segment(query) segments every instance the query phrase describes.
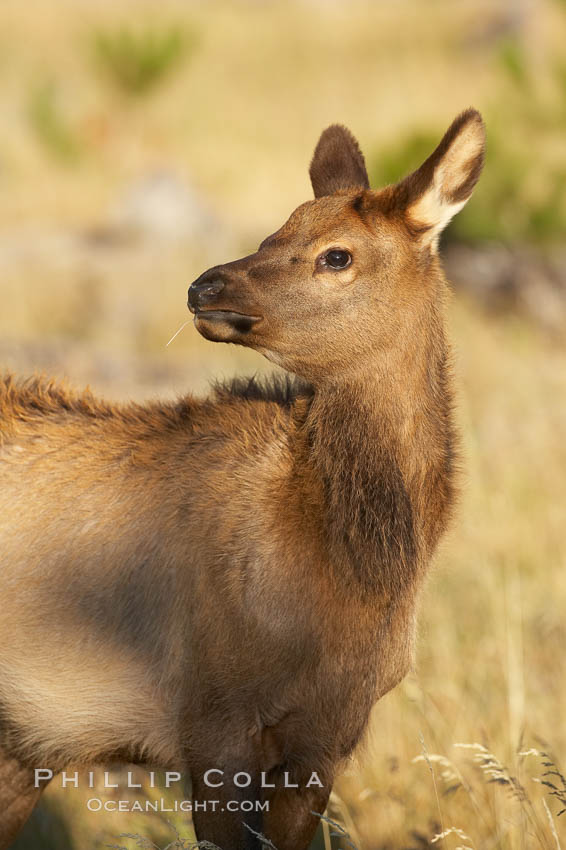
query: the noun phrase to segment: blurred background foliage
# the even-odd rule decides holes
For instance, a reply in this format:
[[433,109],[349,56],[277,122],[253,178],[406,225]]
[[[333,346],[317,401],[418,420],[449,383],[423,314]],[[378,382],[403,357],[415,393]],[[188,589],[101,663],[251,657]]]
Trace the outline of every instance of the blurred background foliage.
[[[495,240],[508,243],[523,242],[542,246],[563,240],[566,226],[566,62],[562,51],[545,51],[541,58],[533,51],[531,27],[520,17],[507,25],[508,32],[499,35],[487,49],[485,58],[494,77],[493,89],[486,98],[483,110],[489,133],[487,168],[472,205],[456,218],[448,234],[448,238],[477,242]],[[416,168],[433,148],[438,137],[438,127],[412,129],[388,147],[376,149],[372,161],[372,175],[376,185],[395,181],[399,175]]]
[[139,31],[125,25],[116,30],[102,30],[96,33],[93,43],[98,64],[114,85],[126,95],[143,95],[156,86],[179,62],[185,55],[194,49],[194,42],[187,43],[187,35],[181,27],[173,25],[168,28],[154,27]]
[[[346,123],[361,140],[374,186],[396,180],[429,154],[455,114],[471,103],[484,113],[488,128],[488,162],[473,201],[448,229],[444,245],[496,246],[495,253],[480,253],[484,271],[469,257],[447,253],[450,275],[475,297],[531,314],[556,337],[566,330],[566,264],[562,252],[566,215],[566,62],[563,49],[566,7],[560,0],[403,1],[398,4],[354,0],[353,4],[307,0],[288,3],[255,0],[196,2],[137,0],[122,4],[36,0],[32,5],[6,0],[0,8],[0,189],[0,266],[4,266],[4,309],[0,315],[0,334],[26,336],[90,338],[99,344],[158,351],[184,310],[178,294],[204,266],[252,249],[266,232],[274,231],[297,204],[311,195],[306,166],[322,127],[336,121]],[[140,274],[137,294],[160,303],[150,317],[126,282],[120,296],[106,285],[113,276],[129,282]],[[152,294],[146,280],[170,267],[167,285]]]
[[[425,5],[405,0],[396,8],[384,3],[307,2],[295,5],[250,0],[240,3],[131,2],[125,5],[57,0],[58,14],[42,15],[44,0],[25,5],[8,0],[2,6],[0,84],[3,96],[2,174],[14,192],[2,199],[2,216],[42,214],[64,220],[102,214],[104,200],[129,175],[164,161],[181,169],[241,221],[243,205],[248,218],[269,184],[286,198],[276,202],[277,212],[288,209],[288,199],[306,191],[300,156],[313,146],[321,126],[333,120],[348,123],[361,138],[376,184],[396,179],[428,153],[454,112],[471,103],[483,111],[489,128],[489,161],[475,204],[454,224],[454,238],[520,240],[542,243],[559,239],[566,215],[563,186],[566,173],[566,66],[562,40],[566,11],[562,0],[507,0],[451,4],[438,0]],[[277,139],[282,162],[270,176],[269,150]],[[56,170],[64,162],[77,170],[64,177]],[[229,151],[242,167],[227,169]],[[43,191],[39,198],[29,187],[38,180]]]
[[[450,277],[457,286],[450,317],[456,349],[465,474],[459,518],[441,552],[423,601],[415,672],[376,708],[368,742],[337,784],[331,807],[361,850],[417,850],[428,847],[518,850],[566,848],[566,816],[548,781],[564,796],[565,781],[549,765],[548,752],[562,771],[566,763],[566,625],[566,548],[564,540],[566,396],[566,3],[562,0],[349,0],[123,0],[3,0],[0,8],[0,356],[3,367],[20,372],[45,371],[118,399],[204,391],[210,377],[271,368],[258,354],[207,342],[189,324],[168,348],[165,344],[186,319],[186,286],[206,268],[250,252],[311,194],[307,165],[322,128],[337,121],[349,126],[362,143],[374,186],[395,181],[428,156],[457,112],[472,104],[483,112],[488,130],[488,161],[473,199],[450,227],[442,244]],[[17,846],[21,850],[76,850],[115,843],[119,832],[140,833],[162,846],[172,839],[169,818],[190,838],[190,825],[172,816],[103,815],[86,812],[86,792],[52,786]]]

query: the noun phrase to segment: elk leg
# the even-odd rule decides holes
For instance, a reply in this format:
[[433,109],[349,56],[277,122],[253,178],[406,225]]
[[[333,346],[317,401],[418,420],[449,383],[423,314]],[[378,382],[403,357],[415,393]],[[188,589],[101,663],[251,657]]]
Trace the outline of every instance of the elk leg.
[[[265,816],[265,834],[278,850],[307,850],[321,821],[317,815],[323,814],[326,808],[331,788],[327,787],[301,788],[297,790],[282,788],[276,790],[269,802],[269,810]],[[312,811],[318,814],[313,816]]]
[[34,775],[32,770],[24,765],[17,759],[11,756],[0,746],[0,850],[6,850],[11,844],[29,817],[41,794],[41,788],[34,787]]
[[[191,772],[193,808],[192,814],[195,831],[198,840],[211,842],[223,850],[261,850],[262,845],[255,834],[263,834],[263,820],[262,811],[255,805],[262,800],[258,780],[254,778],[248,787],[240,788],[232,784],[232,777],[240,771],[251,776],[252,772],[245,766],[224,769],[224,780],[226,784],[221,787],[211,787],[205,783],[202,774],[193,767]],[[217,760],[211,759],[208,766],[217,766]],[[220,774],[215,774],[214,782]]]

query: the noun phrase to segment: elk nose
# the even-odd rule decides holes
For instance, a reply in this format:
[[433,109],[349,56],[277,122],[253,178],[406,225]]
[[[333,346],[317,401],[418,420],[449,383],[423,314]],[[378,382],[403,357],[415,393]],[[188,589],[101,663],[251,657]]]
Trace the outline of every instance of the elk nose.
[[222,279],[217,276],[207,278],[203,275],[203,279],[199,278],[189,287],[188,294],[188,306],[191,312],[196,312],[212,301],[223,289],[225,285]]

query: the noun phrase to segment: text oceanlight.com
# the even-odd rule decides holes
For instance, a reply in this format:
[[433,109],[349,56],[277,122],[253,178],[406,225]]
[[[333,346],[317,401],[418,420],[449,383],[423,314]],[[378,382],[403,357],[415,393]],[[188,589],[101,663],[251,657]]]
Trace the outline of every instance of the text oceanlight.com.
[[185,812],[184,813],[203,811],[211,812],[232,811],[239,811],[243,812],[260,811],[264,812],[269,811],[269,801],[247,800],[238,800],[223,801],[213,800],[195,801],[186,799],[182,800],[172,801],[162,799],[156,800],[104,800],[100,798],[91,798],[85,803],[90,812],[129,812],[148,813],[152,812],[165,813]]

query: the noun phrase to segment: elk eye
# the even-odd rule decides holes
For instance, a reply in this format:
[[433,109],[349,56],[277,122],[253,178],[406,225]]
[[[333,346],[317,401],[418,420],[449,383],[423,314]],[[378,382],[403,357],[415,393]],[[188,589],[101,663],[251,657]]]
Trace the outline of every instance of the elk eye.
[[341,270],[349,266],[352,261],[352,256],[348,251],[334,249],[327,252],[323,257],[325,264],[333,269]]

